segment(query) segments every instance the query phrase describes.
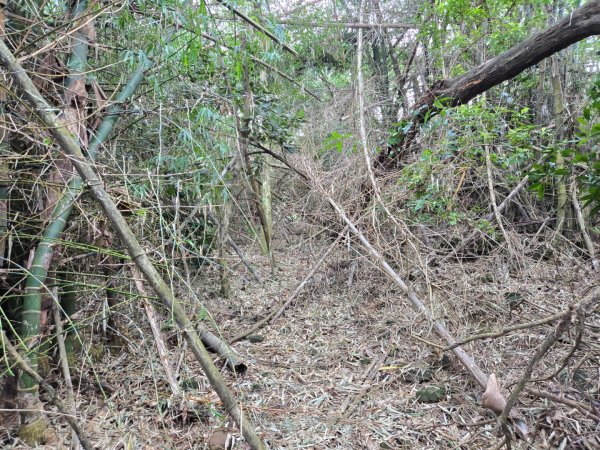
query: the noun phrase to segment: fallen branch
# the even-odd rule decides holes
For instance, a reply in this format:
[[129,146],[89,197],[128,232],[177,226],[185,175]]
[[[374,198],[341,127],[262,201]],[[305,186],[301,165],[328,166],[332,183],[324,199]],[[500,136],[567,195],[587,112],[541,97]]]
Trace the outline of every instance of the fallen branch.
[[[173,375],[168,360],[166,347],[163,342],[157,322],[156,315],[154,308],[148,300],[149,297],[143,285],[141,275],[135,267],[132,267],[133,280],[140,294],[156,341],[160,359],[163,364],[168,381],[172,388],[173,394],[180,393],[178,387],[174,388],[177,384]],[[196,328],[203,343],[208,350],[215,353],[225,361],[227,368],[238,374],[244,374],[247,370],[247,366],[240,360],[227,343],[204,327],[197,324]]]
[[178,384],[173,370],[168,357],[168,351],[160,330],[155,309],[154,308],[148,299],[148,295],[143,284],[141,275],[138,269],[135,266],[131,267],[132,278],[137,289],[141,295],[140,297],[142,302],[152,331],[158,354],[162,366],[165,373],[165,377],[172,391],[173,395],[179,396],[181,394],[181,390]]
[[578,409],[585,416],[597,421],[600,422],[600,415],[598,414],[598,410],[590,406],[584,404],[575,400],[565,398],[547,391],[531,388],[530,387],[525,390],[531,395],[537,397],[544,398],[548,400],[563,404],[570,407]]
[[[500,423],[504,428],[506,425],[506,420],[519,397],[521,393],[525,388],[530,379],[535,366],[554,344],[571,326],[577,320],[585,322],[586,312],[594,309],[600,301],[600,288],[596,287],[584,299],[569,307],[569,314],[564,317],[558,324],[554,330],[550,332],[538,348],[529,362],[519,382],[512,392],[499,418]],[[506,434],[508,440],[510,435]]]
[[551,323],[557,320],[559,320],[570,314],[570,310],[566,310],[547,317],[534,321],[507,327],[497,332],[484,333],[471,336],[462,340],[456,341],[455,343],[444,348],[443,351],[448,351],[463,345],[477,340],[498,338],[506,335],[511,332],[526,329],[531,329],[535,327]]
[[574,181],[571,188],[572,202],[576,215],[577,221],[590,257],[593,269],[597,271],[600,267],[595,252],[594,245],[587,230],[583,214],[578,200],[577,193],[577,187]]
[[[317,183],[313,179],[313,184],[315,187],[328,202],[347,226],[352,233],[354,234],[377,263],[383,272],[390,277],[393,282],[398,285],[407,296],[413,307],[418,313],[422,314],[435,329],[438,335],[448,343],[448,345],[452,345],[456,342],[452,335],[448,332],[443,322],[439,319],[435,319],[421,300],[416,294],[392,268],[379,251],[375,249],[366,237],[354,224],[347,216],[345,212],[339,204]],[[461,347],[456,347],[451,350],[469,373],[482,388],[486,388],[488,381],[488,377],[475,362],[472,357],[465,352]],[[525,438],[527,438],[529,431],[524,422],[515,411],[511,416],[514,421],[517,431]]]
[[487,175],[488,188],[490,197],[490,201],[492,208],[492,212],[494,216],[498,226],[506,242],[507,248],[512,255],[513,252],[511,243],[503,224],[502,219],[496,200],[495,187],[494,189],[493,169],[489,146],[484,145],[486,165]]
[[454,107],[466,103],[495,86],[512,78],[550,56],[586,38],[600,33],[600,0],[593,0],[576,9],[555,24],[523,41],[505,52],[478,66],[461,76],[451,79],[439,80],[416,102],[400,123],[409,129],[401,141],[380,154],[379,163],[385,167],[393,167],[407,152],[418,133],[421,125],[425,122],[443,107]]

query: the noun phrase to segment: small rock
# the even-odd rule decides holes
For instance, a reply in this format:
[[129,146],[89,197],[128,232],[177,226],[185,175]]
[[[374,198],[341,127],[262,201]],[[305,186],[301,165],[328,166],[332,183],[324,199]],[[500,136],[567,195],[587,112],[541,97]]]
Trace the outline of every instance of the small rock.
[[228,450],[232,448],[234,442],[232,438],[232,434],[225,430],[220,429],[213,432],[209,438],[207,443],[210,450]]
[[256,343],[263,342],[265,338],[263,336],[259,335],[251,335],[249,336],[248,336],[247,340],[252,343]]
[[487,273],[480,277],[480,281],[484,283],[492,283],[494,280],[493,274]]
[[417,382],[421,383],[429,381],[433,378],[434,370],[430,368],[425,368],[413,367],[408,369],[400,376],[403,381],[413,383]]

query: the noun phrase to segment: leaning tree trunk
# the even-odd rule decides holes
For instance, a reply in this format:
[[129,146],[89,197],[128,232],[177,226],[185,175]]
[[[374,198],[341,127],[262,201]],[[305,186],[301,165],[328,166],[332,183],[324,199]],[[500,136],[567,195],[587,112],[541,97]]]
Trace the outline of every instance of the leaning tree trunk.
[[[8,187],[9,183],[8,176],[9,168],[5,157],[10,153],[9,132],[8,121],[6,118],[6,112],[7,92],[4,87],[0,87],[0,268],[4,267],[6,237],[8,222]],[[4,10],[6,4],[5,0],[0,0],[0,35],[4,35],[4,23],[5,19]]]
[[[500,55],[486,62],[457,78],[440,80],[432,85],[404,117],[401,123],[403,129],[408,129],[398,143],[390,146],[381,153],[378,162],[385,168],[396,166],[407,152],[418,133],[420,125],[443,107],[452,107],[464,104],[493,87],[514,77],[528,68],[563,49],[588,37],[600,34],[600,0],[593,0],[569,14],[565,18]],[[399,134],[404,132],[398,129]]]

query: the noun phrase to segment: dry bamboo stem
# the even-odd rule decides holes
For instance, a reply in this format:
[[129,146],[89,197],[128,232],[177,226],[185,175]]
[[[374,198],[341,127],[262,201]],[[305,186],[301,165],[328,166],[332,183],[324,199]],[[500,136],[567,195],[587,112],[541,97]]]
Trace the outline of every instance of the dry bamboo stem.
[[577,188],[575,183],[573,183],[571,188],[572,202],[575,211],[578,224],[591,260],[592,266],[594,270],[599,270],[599,263],[596,258],[594,246],[592,241],[587,230],[584,217],[578,200],[577,193]]
[[[456,341],[452,335],[448,332],[443,322],[434,318],[431,313],[416,294],[391,267],[377,249],[376,250],[365,236],[354,224],[347,216],[345,212],[325,190],[315,183],[313,183],[336,212],[375,260],[383,271],[398,285],[407,296],[415,310],[426,318],[428,322],[432,324],[439,336],[446,341],[449,346],[453,345]],[[456,347],[451,350],[466,369],[480,386],[485,389],[487,385],[488,377],[475,362],[472,357],[468,354],[460,347]],[[511,417],[515,422],[516,430],[525,438],[528,433],[527,426],[514,410],[511,413]]]
[[[508,204],[527,184],[529,180],[529,176],[527,174],[519,183],[509,194],[497,207],[497,212],[500,213],[505,209]],[[454,250],[453,254],[457,254],[476,237],[479,232],[478,230],[474,230],[474,231],[466,237]],[[443,257],[439,262],[440,265],[445,263],[449,259],[452,257],[452,254]],[[494,211],[485,216],[485,220],[490,221],[494,218],[495,213]]]
[[[450,345],[454,344],[455,340],[446,329],[444,324],[439,320],[434,319],[430,312],[419,298],[392,268],[380,253],[376,250],[365,236],[346,215],[344,210],[326,193],[323,190],[322,193],[330,204],[342,219],[346,223],[350,230],[358,239],[380,266],[383,271],[391,278],[394,283],[398,285],[407,296],[415,310],[426,318],[429,322],[433,324],[438,334]],[[471,357],[460,347],[452,348],[453,353],[458,357],[460,361],[481,387],[485,388],[487,384],[487,377],[483,371],[479,368]]]
[[[54,287],[52,290],[52,295],[55,300],[52,306],[53,316],[56,329],[56,338],[59,351],[59,360],[65,383],[67,394],[67,405],[69,408],[72,415],[75,416],[76,412],[73,387],[64,339],[64,334],[60,312],[60,308],[57,301],[58,297],[58,287]],[[79,440],[75,431],[73,429],[73,448],[79,448]]]
[[172,391],[173,395],[178,396],[181,394],[181,390],[178,384],[168,357],[168,351],[161,333],[157,318],[156,311],[148,299],[148,296],[142,281],[143,279],[139,271],[135,266],[131,268],[132,276],[135,286],[141,295],[141,299],[153,334],[157,349],[159,358],[165,372],[165,377]]
[[21,65],[10,51],[3,41],[0,41],[0,62],[14,81],[41,120],[48,128],[77,171],[104,212],[129,254],[157,295],[164,307],[172,313],[184,336],[210,382],[222,401],[224,406],[239,428],[250,447],[257,450],[265,450],[265,446],[257,435],[252,423],[246,419],[240,405],[227,385],[195,330],[193,325],[135,236],[119,210],[104,188],[102,182],[82,153],[80,148],[69,131],[58,121],[52,107],[47,103]]
[[496,198],[494,184],[491,158],[489,146],[484,145],[487,174],[488,188],[489,189],[490,201],[495,219],[500,230],[506,242],[507,248],[510,254],[513,254],[511,243],[503,224],[501,215],[496,202]]

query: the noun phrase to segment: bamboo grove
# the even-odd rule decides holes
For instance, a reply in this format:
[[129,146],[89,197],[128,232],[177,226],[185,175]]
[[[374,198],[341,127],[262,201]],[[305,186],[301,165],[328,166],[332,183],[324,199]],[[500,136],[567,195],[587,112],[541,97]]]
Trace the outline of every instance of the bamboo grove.
[[[572,408],[589,423],[599,418],[597,390],[566,396],[543,381],[558,380],[580,357],[572,375],[597,370],[598,257],[600,194],[600,63],[600,1],[576,2],[554,0],[480,1],[347,0],[296,2],[198,0],[192,1],[0,0],[0,321],[3,442],[54,445],[47,407],[57,408],[73,430],[70,444],[88,449],[102,446],[74,394],[86,381],[108,405],[110,395],[99,376],[100,360],[114,362],[141,347],[160,363],[160,379],[171,400],[155,402],[157,418],[168,409],[184,422],[192,417],[230,430],[225,444],[198,437],[207,448],[284,448],[287,441],[259,401],[250,404],[257,373],[232,345],[244,341],[261,342],[260,330],[298,326],[293,316],[281,327],[282,316],[326,269],[326,262],[340,252],[350,259],[344,281],[335,283],[343,298],[364,278],[366,298],[379,287],[395,294],[415,328],[402,341],[436,354],[435,373],[446,370],[448,354],[497,424],[497,430],[462,435],[471,445],[484,434],[508,448],[549,439],[535,424],[545,417],[523,409],[523,396]],[[472,283],[491,284],[493,269],[480,273],[488,257],[507,270],[494,280],[508,304],[509,316],[504,328],[491,316],[434,301],[446,270],[456,280],[474,264]],[[567,281],[573,297],[523,314],[524,295],[510,288],[513,279],[527,279],[527,265],[551,262],[580,270]],[[402,343],[387,343],[381,359],[369,356],[369,368],[352,394],[333,407],[335,417],[321,422],[342,435],[343,424],[368,396],[371,381],[392,379],[405,365],[388,363]],[[505,368],[478,353],[478,342],[507,338],[535,328],[541,331],[517,368]],[[227,331],[221,327],[245,289],[255,289],[251,313],[239,305],[240,322]],[[186,392],[198,377],[215,395],[205,402]],[[305,259],[311,263],[298,284],[284,281]],[[513,383],[504,396],[498,383],[503,369]],[[408,328],[381,314],[386,327],[398,333]],[[262,308],[276,284],[279,299]],[[557,369],[553,377],[542,378],[540,366]],[[316,241],[325,248],[318,258],[311,247]],[[421,372],[409,379],[418,385],[424,381]],[[290,448],[309,441],[289,438]],[[559,435],[576,448],[574,436]],[[573,350],[556,350],[568,340]],[[513,324],[513,309],[524,317]]]

